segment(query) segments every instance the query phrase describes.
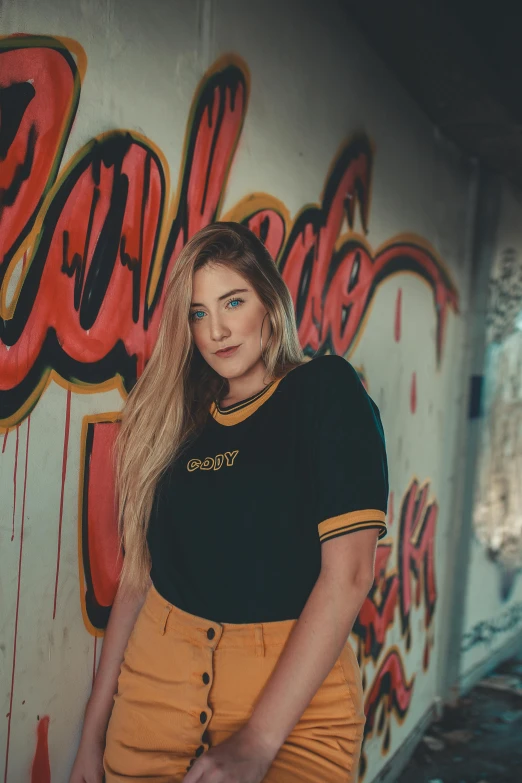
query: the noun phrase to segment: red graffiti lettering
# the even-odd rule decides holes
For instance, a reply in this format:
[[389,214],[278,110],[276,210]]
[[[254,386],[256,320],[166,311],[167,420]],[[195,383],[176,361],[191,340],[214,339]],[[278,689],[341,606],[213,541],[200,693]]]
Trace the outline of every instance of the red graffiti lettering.
[[[409,647],[410,614],[413,603],[418,607],[423,599],[425,614],[425,629],[429,628],[433,619],[437,597],[435,569],[435,541],[438,506],[436,502],[427,503],[429,483],[420,488],[417,481],[413,481],[403,501],[401,510],[398,561],[399,565],[401,622],[403,634],[408,632],[407,643]],[[412,576],[415,580],[415,593],[413,599]]]
[[[8,277],[19,262],[25,236],[29,253],[13,300],[0,323],[0,419],[9,426],[24,417],[40,393],[52,367],[69,383],[99,384],[120,375],[127,392],[139,376],[152,350],[162,310],[165,279],[181,248],[195,231],[219,217],[219,209],[246,112],[249,84],[241,61],[219,61],[205,77],[195,97],[189,126],[177,204],[168,209],[167,172],[163,157],[150,141],[132,132],[112,131],[88,143],[75,157],[58,181],[54,182],[79,97],[80,70],[62,43],[49,37],[3,38],[0,54],[6,66],[2,72],[2,137],[6,155],[0,159],[0,181],[4,194],[2,263]],[[303,209],[287,234],[287,219],[268,196],[246,199],[228,217],[242,220],[260,236],[276,259],[294,299],[301,341],[308,354],[328,350],[345,355],[354,344],[377,286],[392,273],[411,270],[422,277],[434,290],[438,326],[437,353],[439,359],[448,307],[457,308],[457,291],[435,255],[417,243],[393,243],[375,255],[354,236],[339,246],[341,228],[345,217],[352,228],[358,206],[364,231],[368,225],[370,184],[373,154],[370,140],[363,135],[346,144],[333,164],[320,205]],[[26,153],[31,145],[31,167]]]
[[[365,740],[372,736],[376,730],[379,736],[383,735],[383,749],[385,753],[389,750],[391,738],[391,719],[393,715],[401,722],[404,718],[410,706],[412,697],[415,678],[407,679],[399,651],[393,647],[387,653],[375,677],[366,699],[365,708],[366,715],[365,734]],[[365,774],[367,765],[366,756],[363,749],[360,762],[359,777],[361,781]],[[376,726],[376,720],[381,706],[379,721]]]
[[99,415],[95,421],[84,421],[82,449],[84,452],[83,485],[81,497],[83,523],[81,533],[81,545],[83,572],[85,576],[85,589],[81,590],[88,621],[94,629],[100,629],[106,626],[111,608],[116,592],[122,564],[122,554],[119,541],[117,521],[117,511],[114,494],[113,467],[111,457],[119,425],[116,421],[103,421]]
[[376,662],[384,646],[388,629],[393,625],[398,596],[399,582],[396,571],[389,574],[386,573],[393,545],[384,541],[378,546],[376,554],[375,581],[369,594],[364,602],[354,627],[354,631],[362,641],[363,647],[362,653],[366,658],[370,657]]
[[[411,609],[424,604],[424,631],[423,669],[427,670],[433,642],[428,633],[434,615],[437,598],[434,552],[438,507],[435,501],[428,504],[429,483],[420,488],[417,481],[413,480],[404,496],[400,509],[397,547],[394,542],[383,541],[377,548],[374,584],[362,607],[353,629],[359,640],[359,655],[364,669],[368,658],[377,663],[385,648],[388,630],[394,625],[398,606],[400,618],[400,629],[408,650],[412,644]],[[391,728],[390,713],[394,711],[401,720],[408,710],[414,686],[414,678],[407,682],[399,653],[387,651],[369,688],[366,699],[367,721],[366,730],[368,737],[372,733],[379,704],[385,700],[377,733],[384,732],[383,747],[384,753],[389,749]],[[364,775],[366,762],[363,752],[360,773],[361,780]],[[393,519],[393,498],[390,498],[389,513]],[[393,558],[392,554],[397,557],[398,569]]]
[[65,45],[56,39],[18,36],[0,40],[0,110],[2,118],[0,133],[0,235],[2,239],[0,250],[0,283],[4,279],[9,263],[32,227],[44,197],[55,180],[78,104],[80,92],[80,76],[76,63]]
[[[245,112],[246,86],[242,71],[236,65],[224,66],[205,81],[196,100],[193,125],[189,133],[179,204],[163,252],[159,255],[159,240],[166,199],[164,165],[147,141],[134,134],[115,131],[89,143],[79,154],[53,190],[53,197],[41,217],[41,223],[11,317],[0,323],[1,336],[0,351],[2,417],[12,416],[41,382],[49,367],[58,366],[64,379],[96,383],[120,373],[129,390],[143,369],[154,344],[161,312],[161,297],[164,280],[181,247],[195,231],[215,219],[226,177]],[[12,212],[19,215],[19,223],[27,223],[26,202],[20,198],[13,203]],[[61,82],[44,83],[42,89],[61,91]]]

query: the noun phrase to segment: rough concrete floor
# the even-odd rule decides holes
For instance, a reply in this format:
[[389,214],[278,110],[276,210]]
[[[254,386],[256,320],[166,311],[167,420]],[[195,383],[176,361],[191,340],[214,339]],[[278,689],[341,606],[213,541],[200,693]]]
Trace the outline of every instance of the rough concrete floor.
[[408,766],[399,778],[400,783],[522,783],[522,664],[520,660],[507,662],[490,677],[484,680],[453,709],[446,709],[442,720],[432,725],[416,750]]

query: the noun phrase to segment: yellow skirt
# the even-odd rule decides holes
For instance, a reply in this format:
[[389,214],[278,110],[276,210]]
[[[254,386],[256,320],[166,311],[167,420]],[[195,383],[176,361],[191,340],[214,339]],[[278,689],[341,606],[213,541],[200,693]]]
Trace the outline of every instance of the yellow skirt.
[[[296,621],[292,620],[259,624],[221,624],[191,615],[170,604],[152,587],[137,619],[126,649],[107,733],[104,760],[106,783],[121,783],[138,779],[143,783],[176,783],[182,780],[196,759],[211,747],[224,741],[244,725],[252,713],[257,699],[275,666]],[[264,783],[355,783],[365,721],[360,670],[353,650],[348,641],[335,664],[278,753],[264,779]]]

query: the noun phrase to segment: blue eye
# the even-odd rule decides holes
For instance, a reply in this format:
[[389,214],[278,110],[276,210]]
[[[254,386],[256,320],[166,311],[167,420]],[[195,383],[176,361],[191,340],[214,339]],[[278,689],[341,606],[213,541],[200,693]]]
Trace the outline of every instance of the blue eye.
[[242,298],[239,298],[235,299],[229,300],[228,305],[232,308],[230,309],[235,309],[242,304],[244,300],[240,299]]
[[[240,298],[229,299],[225,306],[230,309],[236,309],[244,303],[244,299]],[[203,320],[206,314],[204,311],[193,311],[189,316],[191,321],[195,322]]]

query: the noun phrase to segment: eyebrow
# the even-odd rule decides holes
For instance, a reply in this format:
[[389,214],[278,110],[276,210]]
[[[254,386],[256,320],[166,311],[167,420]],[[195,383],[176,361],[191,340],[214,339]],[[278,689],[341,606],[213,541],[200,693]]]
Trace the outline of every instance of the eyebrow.
[[[219,302],[235,294],[248,292],[250,289],[234,289],[217,298]],[[204,307],[205,305],[201,303],[196,302],[192,302],[190,306],[193,307]]]

